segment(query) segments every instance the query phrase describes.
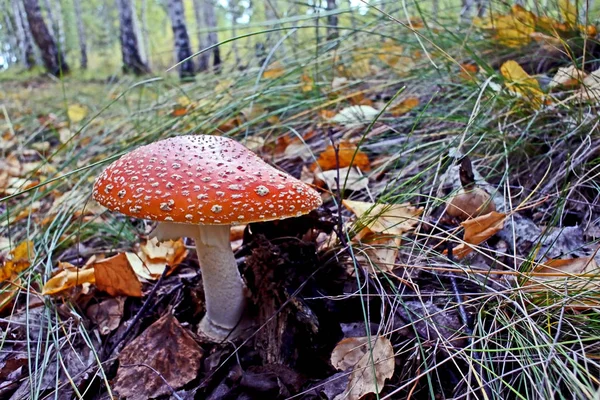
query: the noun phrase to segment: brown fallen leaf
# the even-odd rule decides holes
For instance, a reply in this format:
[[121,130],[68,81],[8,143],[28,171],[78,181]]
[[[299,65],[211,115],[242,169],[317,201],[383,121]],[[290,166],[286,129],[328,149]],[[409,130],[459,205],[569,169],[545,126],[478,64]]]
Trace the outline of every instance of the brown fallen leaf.
[[370,271],[374,274],[380,272],[388,272],[394,269],[401,242],[400,237],[390,236],[383,236],[369,233],[361,237],[362,243],[368,246],[365,250],[371,262],[377,267]]
[[94,268],[81,269],[69,263],[63,262],[59,262],[59,268],[63,269],[47,281],[42,288],[42,295],[54,295],[76,286],[86,283],[91,284],[95,283]]
[[423,209],[412,206],[408,203],[394,204],[381,203],[377,204],[367,202],[348,200],[342,200],[343,205],[354,213],[369,230],[374,233],[399,236],[414,229],[418,221],[418,216],[422,213]]
[[125,297],[118,297],[116,298],[108,298],[100,303],[89,306],[86,313],[92,322],[98,326],[101,335],[106,335],[119,327],[123,315],[124,309]]
[[12,305],[21,285],[21,280],[18,276],[14,276],[11,280],[0,285],[0,315]]
[[369,344],[369,337],[354,337],[344,339],[337,344],[332,353],[331,360],[332,365],[337,369],[346,371],[352,368],[349,382],[344,392],[336,396],[334,400],[357,400],[370,393],[380,393],[384,387],[385,381],[393,376],[395,365],[395,356],[391,342],[385,336],[372,336]]
[[[464,235],[463,242],[461,243],[453,249],[453,255],[459,259],[461,259],[473,251],[473,247],[483,242],[494,235],[503,228],[506,217],[506,214],[493,211],[490,213],[474,218],[469,219],[461,223],[464,228]],[[445,249],[444,254],[448,253]]]
[[322,171],[326,171],[338,168],[343,168],[353,166],[360,168],[363,171],[370,171],[370,162],[368,156],[357,148],[355,145],[348,142],[341,142],[339,145],[337,157],[333,145],[329,145],[319,156],[316,162],[312,164],[311,169],[314,171],[318,166]]
[[126,346],[119,355],[119,367],[116,375],[114,388],[120,397],[131,399],[147,399],[171,394],[173,389],[179,389],[197,377],[199,372],[203,355],[203,351],[187,331],[171,313],[167,313],[151,325],[140,335]]
[[446,212],[449,216],[464,220],[481,215],[488,214],[493,211],[496,211],[496,207],[489,194],[484,190],[478,187],[471,190],[460,189],[450,200],[447,207]]
[[98,289],[107,293],[112,296],[121,296],[142,297],[142,286],[130,264],[125,253],[120,253],[112,257],[104,259],[93,264],[95,275],[95,283]]

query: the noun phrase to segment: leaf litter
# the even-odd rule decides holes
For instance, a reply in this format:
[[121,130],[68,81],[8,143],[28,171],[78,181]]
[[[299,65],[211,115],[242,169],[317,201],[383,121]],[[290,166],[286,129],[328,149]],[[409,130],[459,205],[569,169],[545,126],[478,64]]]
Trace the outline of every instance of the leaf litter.
[[[596,212],[575,210],[568,200],[563,213],[578,222],[591,221],[587,226],[547,227],[556,204],[552,190],[535,191],[522,172],[506,171],[513,185],[518,181],[523,194],[501,195],[504,183],[492,167],[498,154],[486,154],[476,161],[489,181],[485,182],[476,170],[476,189],[436,182],[427,167],[446,162],[428,149],[437,139],[452,140],[465,128],[455,120],[430,117],[424,112],[419,122],[412,111],[422,103],[434,108],[442,102],[429,95],[447,83],[473,85],[489,77],[490,71],[466,59],[457,76],[431,85],[424,84],[392,103],[375,123],[385,101],[401,88],[395,83],[374,93],[358,77],[367,81],[389,71],[413,85],[410,78],[423,55],[393,39],[373,47],[359,46],[319,83],[308,67],[295,74],[278,60],[267,66],[261,79],[273,85],[289,77],[299,95],[322,94],[331,101],[319,109],[299,111],[315,121],[295,123],[284,112],[269,121],[266,116],[277,111],[269,102],[244,105],[230,115],[220,115],[214,126],[233,136],[242,125],[249,126],[246,144],[281,168],[323,187],[326,206],[311,215],[295,220],[249,225],[235,233],[236,260],[247,282],[252,311],[259,316],[255,339],[238,349],[232,362],[230,345],[204,343],[193,335],[204,308],[196,257],[183,240],[163,243],[145,239],[150,227],[104,211],[94,205],[80,206],[87,193],[72,182],[57,189],[40,201],[19,192],[55,175],[56,166],[36,170],[43,162],[26,163],[21,155],[6,160],[0,167],[0,191],[31,206],[11,216],[11,223],[22,227],[29,218],[48,229],[67,212],[71,220],[57,236],[64,240],[52,255],[45,254],[44,244],[34,239],[40,254],[17,255],[9,250],[16,245],[37,248],[22,234],[0,242],[4,291],[17,323],[25,308],[44,309],[36,295],[43,291],[64,321],[72,321],[74,308],[98,341],[93,343],[115,390],[127,398],[149,398],[158,394],[210,398],[285,398],[305,390],[329,398],[360,398],[370,393],[389,393],[419,373],[423,361],[449,357],[449,352],[469,345],[469,319],[459,316],[460,299],[476,301],[481,294],[495,300],[487,286],[499,291],[523,289],[533,300],[550,302],[560,293],[583,293],[574,304],[583,312],[595,306],[586,284],[596,284],[597,255],[583,239],[593,237]],[[521,57],[493,63],[495,80],[502,75],[506,89],[482,93],[482,100],[499,99],[509,105],[503,135],[521,140],[520,122],[513,114],[552,113],[564,98],[595,104],[596,73],[562,65],[541,78]],[[560,2],[562,22],[514,6],[499,18],[485,18],[474,25],[499,44],[514,49],[560,43],[569,35],[587,35],[591,28],[579,25],[568,2]],[[196,127],[190,120],[235,100],[242,86],[234,79],[223,79],[208,92],[220,100],[213,102],[192,90],[171,95],[157,114],[171,119],[173,132]],[[45,156],[58,143],[69,141],[75,132],[68,122],[80,126],[89,113],[83,102],[70,103],[67,115],[44,112],[36,123],[53,137],[35,142],[35,151]],[[18,394],[26,391],[27,368],[19,340],[7,344],[14,355],[0,354],[0,377],[7,380],[0,389]],[[344,325],[363,321],[363,304],[369,315],[373,343],[360,336],[345,339]],[[347,255],[349,246],[367,255],[377,268],[367,268],[366,284],[350,265],[364,266],[365,258]],[[73,241],[74,217],[96,229],[95,234]],[[459,378],[469,371],[460,363],[471,360],[456,353],[456,366],[434,366]],[[459,383],[432,388],[441,397],[463,397]],[[4,131],[2,149],[16,150],[18,136]],[[459,294],[450,290],[450,276],[461,274],[461,268],[472,268],[458,284]],[[89,351],[81,351],[81,359],[71,373],[94,365]],[[41,276],[44,289],[23,279],[30,269]],[[43,387],[50,392],[57,375],[63,388],[67,382],[55,369]],[[71,147],[98,142],[91,135],[70,141]],[[25,338],[23,327],[9,327],[11,338]],[[338,198],[338,176],[346,183],[345,198]],[[299,132],[304,141],[289,140],[289,125]],[[123,150],[131,135],[114,142],[112,149]],[[448,220],[450,205],[466,213]],[[464,195],[474,211],[453,201]],[[467,316],[486,316],[467,306]],[[425,183],[421,189],[406,184],[417,180]],[[474,146],[468,153],[477,158],[481,147]],[[363,139],[364,128],[373,122],[373,130]],[[76,378],[75,385],[88,385],[87,378]],[[45,270],[34,255],[48,261]],[[419,396],[429,390],[415,384]],[[99,162],[105,155],[95,153],[91,159]],[[495,272],[520,277],[512,281]],[[400,282],[401,296],[390,282]],[[81,342],[72,341],[74,348],[85,349]],[[335,232],[350,233],[349,241]],[[397,344],[407,347],[395,354]],[[102,137],[105,146],[114,139]],[[119,225],[119,235],[109,229]],[[356,294],[367,288],[369,296]],[[578,201],[589,195],[582,190]],[[477,124],[468,126],[479,134]],[[468,137],[464,151],[473,143]],[[485,110],[490,117],[498,110]],[[539,173],[527,170],[537,180]]]

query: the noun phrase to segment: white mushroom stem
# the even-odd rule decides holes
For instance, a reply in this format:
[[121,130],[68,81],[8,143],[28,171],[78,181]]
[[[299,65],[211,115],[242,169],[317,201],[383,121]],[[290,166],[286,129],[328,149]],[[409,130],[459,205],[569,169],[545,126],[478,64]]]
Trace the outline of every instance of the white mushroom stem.
[[196,225],[161,222],[152,234],[160,240],[165,240],[187,236],[195,240],[204,286],[206,309],[206,314],[200,323],[200,332],[217,341],[221,341],[229,336],[240,321],[245,306],[244,287],[230,243],[230,225]]

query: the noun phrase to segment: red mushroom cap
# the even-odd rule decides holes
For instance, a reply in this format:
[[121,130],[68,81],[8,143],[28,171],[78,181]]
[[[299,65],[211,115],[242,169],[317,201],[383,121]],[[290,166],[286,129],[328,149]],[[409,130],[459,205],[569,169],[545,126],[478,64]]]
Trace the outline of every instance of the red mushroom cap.
[[94,183],[93,198],[105,207],[127,215],[151,220],[214,225],[224,225],[281,219],[305,214],[322,204],[321,196],[311,187],[287,174],[270,166],[255,154],[236,141],[224,137],[204,135],[200,136],[177,136],[137,148],[108,166]]

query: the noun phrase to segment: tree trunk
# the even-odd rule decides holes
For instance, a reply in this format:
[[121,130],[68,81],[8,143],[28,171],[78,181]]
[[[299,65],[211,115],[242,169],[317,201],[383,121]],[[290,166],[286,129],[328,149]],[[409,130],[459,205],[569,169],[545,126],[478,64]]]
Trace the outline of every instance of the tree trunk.
[[148,73],[151,71],[141,57],[138,44],[138,38],[134,26],[134,11],[132,5],[131,0],[117,0],[117,7],[119,12],[120,26],[120,38],[123,63],[123,71],[126,73],[133,73],[137,75]]
[[141,0],[141,19],[142,29],[141,33],[142,37],[142,41],[144,50],[143,55],[143,59],[149,67],[151,64],[150,53],[149,34],[147,12],[147,0]]
[[81,0],[73,0],[74,8],[75,12],[76,22],[79,39],[81,63],[81,69],[87,69],[87,49],[85,32],[85,28],[83,22],[81,7]]
[[[232,25],[231,26],[232,36],[235,37],[237,36],[237,32],[236,27],[237,29],[238,9],[238,4],[237,0],[228,0],[228,6],[232,21],[231,20]],[[231,41],[232,51],[234,55],[234,62],[237,67],[240,67],[240,62],[239,51],[237,45],[237,40]]]
[[[200,31],[205,24],[203,20],[203,5],[201,0],[193,0],[194,9],[194,13],[199,46],[200,51],[208,47],[208,38],[203,34]],[[198,55],[198,71],[208,71],[210,64],[210,52],[205,52]]]
[[[338,32],[337,28],[338,24],[338,16],[335,14],[327,16],[327,39],[334,39],[338,37]],[[327,0],[327,8],[326,8],[328,12],[334,12],[337,8],[335,0]]]
[[[207,36],[207,48],[215,45],[218,43],[218,38],[216,30],[217,28],[217,20],[215,10],[215,6],[212,0],[202,0],[203,6],[203,10],[205,26],[210,30]],[[221,62],[220,51],[218,46],[216,46],[212,49],[213,57],[213,67],[216,71],[220,68]]]
[[35,64],[35,59],[33,45],[28,24],[20,3],[15,1],[12,2],[15,25],[15,30],[20,54],[19,61],[28,69],[32,68]]
[[42,16],[38,0],[23,0],[24,5],[27,18],[33,38],[42,54],[43,62],[48,72],[56,76],[68,73],[69,69],[63,54],[59,50],[54,39],[51,35]]
[[190,58],[192,54],[191,49],[190,40],[187,31],[184,13],[184,9],[182,0],[168,0],[168,11],[171,22],[174,37],[177,62],[183,62],[178,66],[180,78],[192,77],[195,73],[194,68],[193,59]]

